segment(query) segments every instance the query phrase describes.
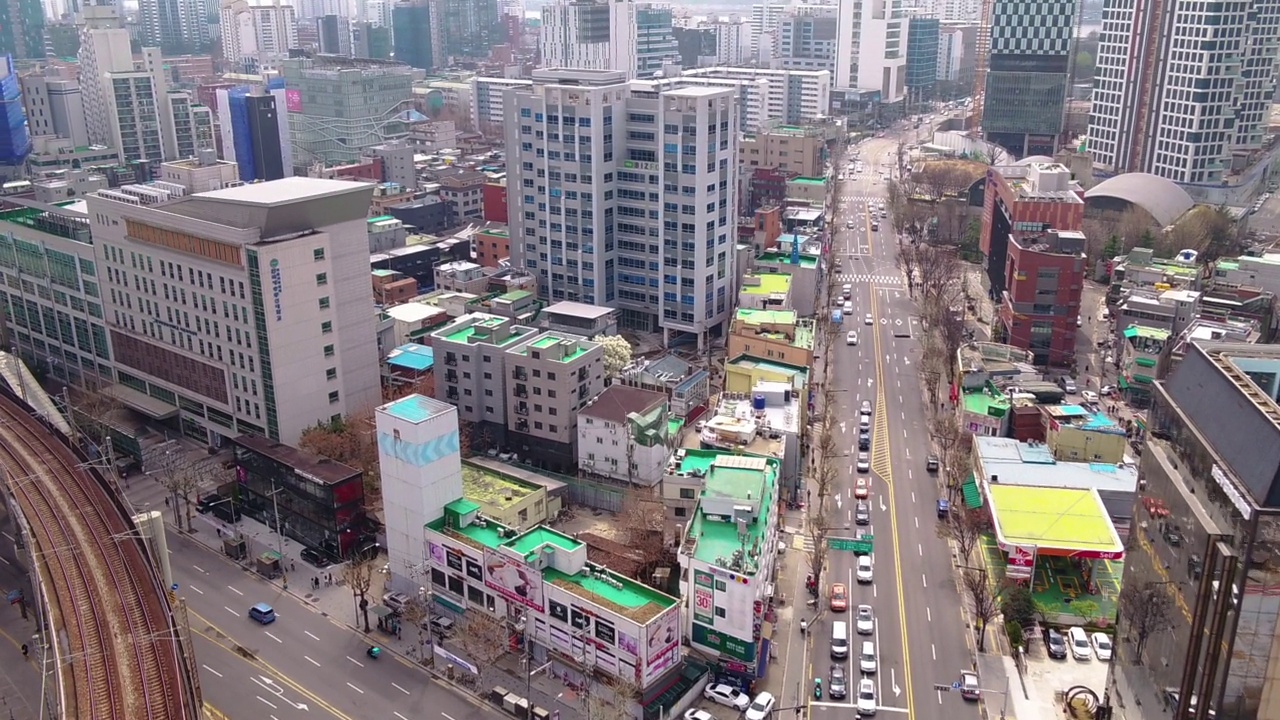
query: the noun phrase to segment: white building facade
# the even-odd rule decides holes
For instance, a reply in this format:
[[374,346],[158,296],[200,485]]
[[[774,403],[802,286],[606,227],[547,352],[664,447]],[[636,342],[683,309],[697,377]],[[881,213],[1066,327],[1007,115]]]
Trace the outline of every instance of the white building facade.
[[834,87],[881,92],[881,103],[888,104],[898,102],[905,97],[907,34],[907,13],[901,0],[839,0],[839,26],[836,47]]
[[687,70],[676,79],[679,84],[730,87],[736,88],[740,96],[740,114],[743,131],[755,131],[774,121],[795,124],[802,124],[829,115],[833,75],[828,71],[784,70],[735,67],[714,67]]
[[114,112],[110,104],[112,92],[106,73],[133,71],[133,62],[130,33],[124,28],[116,7],[91,5],[84,8],[78,20],[80,24],[80,47],[78,54],[82,99],[89,142],[95,145],[109,146],[119,149],[112,119]]
[[578,466],[581,471],[645,487],[654,487],[661,481],[668,456],[668,404],[665,394],[616,384],[611,386],[580,410],[577,424],[578,442]]
[[279,59],[287,56],[289,50],[298,47],[297,32],[297,18],[293,6],[280,0],[223,0],[220,10],[220,23],[223,53],[226,61],[239,70],[246,72],[254,72],[273,67]]
[[619,71],[626,73],[628,79],[635,77],[638,47],[637,4],[631,0],[602,0],[583,2],[559,0],[543,6],[539,42],[543,67]]

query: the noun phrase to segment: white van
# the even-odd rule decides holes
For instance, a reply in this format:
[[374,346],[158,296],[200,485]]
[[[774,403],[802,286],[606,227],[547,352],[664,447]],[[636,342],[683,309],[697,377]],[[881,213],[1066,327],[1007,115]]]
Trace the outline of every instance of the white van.
[[832,629],[830,650],[830,654],[833,659],[842,660],[848,657],[849,649],[848,629],[846,621],[836,621],[832,623]]

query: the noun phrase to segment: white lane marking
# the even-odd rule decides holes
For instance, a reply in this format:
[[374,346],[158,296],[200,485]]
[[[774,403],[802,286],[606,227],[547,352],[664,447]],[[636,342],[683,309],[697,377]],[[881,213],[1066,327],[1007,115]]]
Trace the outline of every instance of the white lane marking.
[[914,491],[912,491],[911,494],[911,499],[914,504],[916,501],[916,497]]
[[228,585],[227,587],[238,595],[242,596],[245,594],[234,587],[229,585]]
[[402,720],[408,720],[410,719],[398,712],[393,711],[394,715]]
[[349,682],[348,681],[347,685],[358,692],[364,695],[364,691],[358,687]]
[[448,720],[456,720],[444,712],[441,712],[441,715]]
[[275,636],[271,633],[268,631],[264,631],[264,634],[271,638],[277,642],[282,644],[282,640]]
[[[877,707],[877,711],[891,712],[907,714],[909,711],[905,708],[889,707],[881,705]],[[847,705],[844,707],[848,707]]]
[[905,428],[903,429],[903,433],[904,439],[909,437],[906,429]]
[[320,639],[309,631],[304,631],[306,635],[307,635],[318,641]]
[[260,696],[256,696],[259,700],[273,709],[278,709],[276,705],[268,701]]
[[305,659],[314,665],[314,666],[318,667],[322,666],[318,662],[308,656],[304,655],[304,659]]
[[355,664],[360,667],[364,667],[364,665],[360,662],[349,656],[346,656],[349,661]]
[[926,611],[927,619],[930,623],[932,621],[931,614],[931,609],[930,607],[926,607]]
[[207,572],[203,570],[200,566],[196,565],[193,564],[192,567],[198,572],[202,574],[207,574]]
[[204,594],[204,591],[201,590],[197,587],[193,585],[188,585],[188,588],[199,594]]
[[225,609],[230,613],[234,615],[238,616],[238,612],[224,605],[224,609]]
[[923,545],[918,543],[918,554],[922,557],[923,555],[923,551],[922,546]]
[[15,541],[13,536],[6,532],[2,532],[4,533],[0,533],[2,536],[12,542]]
[[409,696],[410,692],[402,687],[395,683],[391,683],[392,686],[403,693]]
[[936,646],[933,644],[931,644],[931,651],[933,660],[936,661]]
[[220,678],[224,677],[223,674],[206,665],[202,664],[202,668]]
[[927,577],[926,577],[922,575],[922,579],[923,585],[926,589],[927,587]]

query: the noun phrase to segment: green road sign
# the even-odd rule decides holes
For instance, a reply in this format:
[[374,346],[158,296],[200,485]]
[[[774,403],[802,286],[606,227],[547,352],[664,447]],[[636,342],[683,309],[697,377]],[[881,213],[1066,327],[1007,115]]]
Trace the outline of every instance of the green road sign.
[[828,538],[828,545],[831,550],[844,551],[851,551],[857,554],[871,554],[873,547],[874,536],[868,534],[856,538],[840,537],[832,537]]

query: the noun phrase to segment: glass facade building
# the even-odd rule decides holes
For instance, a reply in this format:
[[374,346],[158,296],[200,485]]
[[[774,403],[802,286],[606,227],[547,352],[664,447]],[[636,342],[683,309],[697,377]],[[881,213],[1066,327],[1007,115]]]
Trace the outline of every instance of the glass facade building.
[[1079,4],[1072,0],[994,0],[992,7],[990,52],[981,124],[985,138],[1004,147],[1017,157],[1036,154],[1053,155],[1064,127],[1067,93],[1075,44],[1074,35]]
[[906,76],[905,82],[911,102],[919,102],[930,98],[937,80],[940,33],[940,23],[938,19],[925,17],[910,17],[908,25]]

